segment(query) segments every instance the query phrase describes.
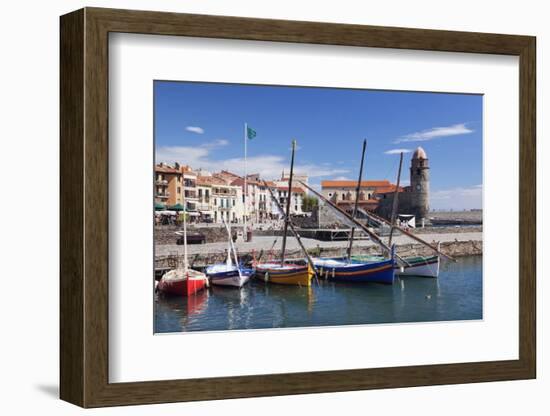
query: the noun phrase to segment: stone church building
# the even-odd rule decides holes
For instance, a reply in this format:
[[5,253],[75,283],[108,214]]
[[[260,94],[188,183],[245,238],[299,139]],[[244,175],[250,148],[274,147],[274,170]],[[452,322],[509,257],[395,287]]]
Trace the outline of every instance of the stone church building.
[[[414,215],[418,223],[427,218],[429,211],[429,165],[426,152],[419,146],[413,153],[410,164],[410,185],[405,187],[399,187],[398,214],[405,214]],[[396,190],[396,185],[387,180],[361,181],[358,206],[362,210],[370,211],[389,219],[391,215],[393,200]],[[321,183],[323,196],[351,214],[355,203],[357,182],[352,180],[340,181],[326,180]],[[333,220],[325,209],[322,209],[324,215],[319,218],[320,225],[325,225]],[[360,211],[357,218],[361,218]]]

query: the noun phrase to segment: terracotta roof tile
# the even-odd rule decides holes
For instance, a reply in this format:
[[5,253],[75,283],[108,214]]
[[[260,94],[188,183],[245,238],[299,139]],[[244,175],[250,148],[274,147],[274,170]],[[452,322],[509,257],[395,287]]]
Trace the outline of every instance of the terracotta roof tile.
[[168,165],[162,165],[164,166],[156,165],[155,168],[155,172],[168,173],[177,174],[181,173],[181,172],[174,168]]
[[[326,180],[321,182],[322,188],[347,187],[357,187],[357,181],[349,180]],[[388,180],[367,180],[365,181],[361,181],[361,187],[387,187],[392,185]]]

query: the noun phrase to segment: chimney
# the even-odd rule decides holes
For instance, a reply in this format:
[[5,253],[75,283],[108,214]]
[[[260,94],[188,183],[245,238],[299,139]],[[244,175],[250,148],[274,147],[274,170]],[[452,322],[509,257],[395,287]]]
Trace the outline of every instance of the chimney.
[[178,170],[180,169],[180,166],[178,162],[175,162],[175,169]]

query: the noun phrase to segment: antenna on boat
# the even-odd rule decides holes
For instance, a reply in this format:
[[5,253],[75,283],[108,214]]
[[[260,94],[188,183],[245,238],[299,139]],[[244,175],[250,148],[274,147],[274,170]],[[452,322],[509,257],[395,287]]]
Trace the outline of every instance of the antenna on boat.
[[288,184],[288,191],[286,207],[286,211],[283,236],[281,258],[281,265],[283,265],[285,256],[287,235],[289,221],[290,215],[290,205],[292,193],[293,170],[296,144],[296,140],[292,140],[292,149],[290,170],[290,174]]
[[392,241],[393,233],[395,226],[396,217],[398,205],[399,191],[401,172],[402,168],[403,156],[403,151],[400,154],[400,159],[397,178],[396,186],[393,198],[393,203],[391,217],[391,223],[388,243],[388,247],[392,245]]
[[[367,143],[367,139],[364,139],[363,143],[359,175],[356,190],[354,209],[353,208],[352,218],[356,218],[355,217],[357,213],[359,198],[359,193],[360,191],[363,172],[364,160]],[[351,258],[352,249],[354,238],[355,228],[356,227],[352,226],[350,235],[349,240],[349,244],[347,254],[348,262]]]

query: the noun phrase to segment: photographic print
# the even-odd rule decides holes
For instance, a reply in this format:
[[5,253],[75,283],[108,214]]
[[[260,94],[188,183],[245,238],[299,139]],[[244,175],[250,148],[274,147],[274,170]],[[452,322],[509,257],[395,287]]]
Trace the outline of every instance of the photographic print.
[[154,127],[155,161],[152,167],[154,232],[154,333],[167,333],[450,321],[483,319],[483,134],[483,95],[471,94],[194,82],[154,81]]

